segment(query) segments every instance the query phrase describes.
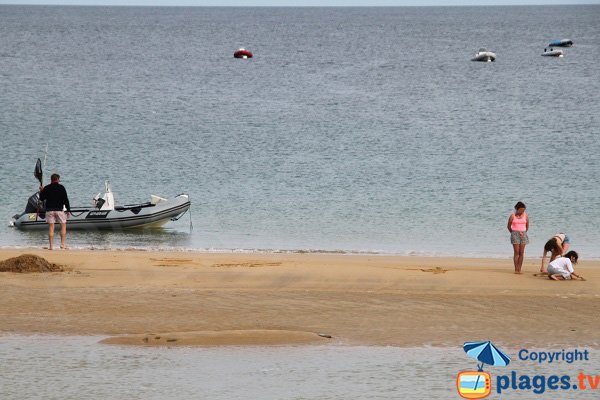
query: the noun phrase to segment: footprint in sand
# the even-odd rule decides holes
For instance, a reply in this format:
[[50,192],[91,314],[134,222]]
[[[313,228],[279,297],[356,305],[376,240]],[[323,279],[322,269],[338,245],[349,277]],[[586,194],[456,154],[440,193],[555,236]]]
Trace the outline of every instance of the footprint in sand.
[[149,259],[154,262],[155,262],[154,266],[162,266],[166,267],[173,266],[179,266],[187,264],[192,264],[194,260],[190,259],[166,258],[164,258],[158,259],[154,258]]
[[436,268],[428,269],[421,269],[422,272],[430,272],[434,274],[442,274],[447,272],[449,270],[439,267],[434,267]]
[[426,268],[412,269],[413,270],[418,270],[424,272],[429,272],[435,274],[442,274],[448,272],[449,270],[440,267],[436,267],[434,268],[424,269]]
[[212,267],[217,268],[231,268],[236,267],[249,268],[264,267],[275,266],[279,266],[283,263],[279,262],[272,262],[268,263],[260,262],[248,262],[244,263],[231,263],[213,264]]

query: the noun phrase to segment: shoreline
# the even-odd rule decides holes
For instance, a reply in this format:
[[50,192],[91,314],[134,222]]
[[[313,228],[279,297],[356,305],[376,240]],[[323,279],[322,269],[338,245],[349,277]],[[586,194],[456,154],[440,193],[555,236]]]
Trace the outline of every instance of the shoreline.
[[[1,272],[0,280],[0,334],[122,337],[128,336],[141,340],[151,334],[163,337],[174,334],[181,345],[262,345],[314,343],[411,347],[432,346],[439,347],[452,346],[473,340],[490,340],[512,346],[537,347],[565,345],[570,346],[600,347],[597,333],[600,325],[595,316],[600,300],[600,271],[593,260],[582,261],[575,267],[588,281],[555,282],[534,275],[539,268],[539,259],[526,259],[522,276],[513,274],[512,259],[404,256],[371,254],[276,253],[227,253],[136,250],[79,250],[57,251],[15,248],[0,250],[0,261],[23,254],[34,254],[66,267],[66,272],[22,274]],[[324,340],[317,333],[331,335],[332,339]],[[166,345],[157,339],[155,345]]]
[[[295,254],[318,255],[363,256],[376,256],[410,258],[464,259],[499,260],[509,260],[512,256],[509,255],[510,249],[502,254],[454,254],[419,252],[398,253],[375,250],[349,250],[341,249],[337,250],[317,249],[237,248],[193,248],[171,247],[159,248],[155,247],[113,246],[109,247],[77,246],[69,246],[69,250],[77,252],[162,252],[178,254],[184,254],[188,253],[197,254],[244,254],[248,255],[257,254],[293,255]],[[41,246],[34,247],[30,246],[22,246],[6,245],[0,247],[0,254],[3,252],[19,251],[23,252],[48,251],[47,247]],[[589,257],[585,256],[585,262],[597,262],[600,266],[600,256],[596,257]],[[537,255],[526,255],[524,260],[541,260],[541,256]]]

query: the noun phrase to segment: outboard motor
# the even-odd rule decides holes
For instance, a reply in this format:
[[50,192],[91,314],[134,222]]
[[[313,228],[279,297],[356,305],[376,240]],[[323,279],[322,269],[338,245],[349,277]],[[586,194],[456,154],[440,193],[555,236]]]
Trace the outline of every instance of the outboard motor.
[[36,192],[29,198],[25,209],[25,213],[28,213],[45,212],[45,207],[39,196],[39,192]]

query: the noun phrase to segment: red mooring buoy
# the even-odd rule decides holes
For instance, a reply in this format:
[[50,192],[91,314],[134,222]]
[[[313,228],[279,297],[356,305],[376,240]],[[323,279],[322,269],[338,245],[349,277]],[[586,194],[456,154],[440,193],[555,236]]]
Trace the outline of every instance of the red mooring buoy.
[[238,58],[243,59],[252,58],[253,56],[252,52],[243,48],[240,48],[234,52],[234,58]]

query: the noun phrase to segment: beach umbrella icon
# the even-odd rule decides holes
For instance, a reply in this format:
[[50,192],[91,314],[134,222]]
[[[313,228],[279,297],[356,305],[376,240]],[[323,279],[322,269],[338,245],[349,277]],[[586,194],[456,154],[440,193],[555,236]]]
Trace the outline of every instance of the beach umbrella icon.
[[505,366],[509,364],[511,360],[508,356],[495,346],[489,341],[482,342],[465,342],[463,346],[464,351],[471,357],[476,359],[482,363],[480,366],[478,365],[479,371],[483,371],[483,365],[486,364],[496,366]]

